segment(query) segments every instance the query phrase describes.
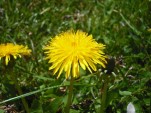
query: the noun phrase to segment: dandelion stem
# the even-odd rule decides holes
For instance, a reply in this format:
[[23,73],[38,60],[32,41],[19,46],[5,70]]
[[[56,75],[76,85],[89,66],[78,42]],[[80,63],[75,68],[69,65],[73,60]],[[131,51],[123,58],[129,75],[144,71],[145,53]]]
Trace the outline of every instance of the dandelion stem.
[[108,86],[108,79],[109,79],[107,75],[105,75],[104,80],[103,92],[102,90],[101,92],[102,94],[101,99],[101,103],[100,112],[98,113],[105,113],[106,105],[106,99]]
[[70,111],[70,105],[72,104],[72,100],[73,90],[73,85],[74,79],[75,78],[71,77],[70,84],[68,88],[69,92],[68,91],[68,96],[67,103],[65,109],[65,113],[69,113]]
[[[29,108],[27,103],[25,99],[26,98],[21,98],[21,100],[26,111],[26,113],[29,113]],[[21,95],[23,94],[23,93],[20,86],[18,85],[17,80],[14,80],[15,84],[15,86],[20,96]]]
[[[12,73],[10,73],[12,79],[19,94],[20,95],[24,94],[23,93],[21,87],[20,87],[16,78],[17,78],[16,74],[13,74],[13,73],[13,66],[11,70],[10,68],[10,72],[12,72]],[[21,100],[25,109],[26,113],[30,113],[29,110],[29,108],[26,100],[24,99],[26,98],[21,98]]]

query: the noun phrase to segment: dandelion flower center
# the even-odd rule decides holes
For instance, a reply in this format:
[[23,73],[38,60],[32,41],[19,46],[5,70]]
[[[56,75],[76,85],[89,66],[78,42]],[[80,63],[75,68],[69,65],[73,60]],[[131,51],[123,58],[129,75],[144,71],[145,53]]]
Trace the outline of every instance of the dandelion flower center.
[[47,62],[52,64],[49,69],[49,70],[53,69],[53,74],[55,75],[58,71],[58,77],[60,77],[61,73],[64,71],[66,74],[66,79],[70,77],[70,75],[74,77],[75,78],[79,77],[79,69],[80,67],[84,69],[85,71],[86,67],[92,74],[92,70],[94,71],[98,70],[96,68],[96,64],[100,64],[101,66],[105,67],[106,59],[105,61],[106,56],[104,54],[103,50],[105,47],[105,45],[98,43],[93,39],[92,35],[88,35],[87,33],[80,31],[79,30],[75,32],[71,30],[70,31],[64,32],[56,36],[50,41],[49,45],[44,48],[45,52],[47,55],[46,59],[50,60]]
[[76,42],[72,42],[71,45],[72,47],[76,47],[77,46]]

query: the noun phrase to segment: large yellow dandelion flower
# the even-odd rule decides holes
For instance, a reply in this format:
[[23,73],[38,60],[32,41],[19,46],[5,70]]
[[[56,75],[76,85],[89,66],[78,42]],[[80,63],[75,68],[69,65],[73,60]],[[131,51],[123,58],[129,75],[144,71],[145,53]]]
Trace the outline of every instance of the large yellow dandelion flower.
[[18,56],[21,57],[23,55],[30,55],[31,51],[30,48],[29,50],[27,46],[12,44],[14,43],[8,43],[6,44],[0,44],[0,61],[1,59],[1,58],[5,57],[5,64],[8,65],[9,60],[10,62],[10,57],[13,56],[15,60]]
[[64,32],[56,36],[51,40],[49,45],[44,48],[45,52],[47,55],[46,59],[50,60],[49,61],[48,63],[51,63],[52,65],[49,69],[49,70],[53,69],[53,74],[56,74],[58,71],[58,77],[56,78],[60,77],[61,73],[64,71],[66,74],[66,79],[69,78],[70,74],[71,74],[73,78],[75,78],[79,77],[79,66],[85,70],[86,70],[86,67],[92,74],[92,70],[97,71],[96,64],[100,64],[101,66],[105,67],[106,59],[105,61],[106,56],[105,56],[103,51],[102,51],[105,47],[105,45],[97,43],[93,38],[92,35],[88,35],[87,33],[80,31],[79,30],[75,32],[71,30],[70,30],[66,32]]

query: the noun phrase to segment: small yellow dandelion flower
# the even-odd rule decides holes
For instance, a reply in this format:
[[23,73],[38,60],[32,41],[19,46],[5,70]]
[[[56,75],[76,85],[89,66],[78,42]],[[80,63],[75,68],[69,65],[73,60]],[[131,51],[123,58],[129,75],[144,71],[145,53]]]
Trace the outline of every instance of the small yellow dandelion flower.
[[16,45],[12,43],[8,43],[6,44],[0,44],[0,61],[1,59],[1,58],[5,57],[5,64],[8,65],[9,60],[10,62],[10,57],[13,56],[15,60],[17,57],[17,56],[21,57],[21,55],[30,55],[31,51],[30,48],[29,50],[27,46],[20,45]]
[[103,51],[102,51],[105,47],[105,45],[97,43],[93,38],[92,35],[88,35],[87,33],[80,31],[79,30],[75,32],[71,30],[64,32],[56,36],[51,40],[49,45],[44,48],[45,52],[47,55],[46,59],[50,60],[49,61],[48,63],[51,63],[52,65],[49,69],[49,70],[54,69],[53,74],[56,74],[58,71],[58,77],[56,78],[60,77],[61,73],[64,71],[66,74],[66,79],[69,78],[70,74],[71,74],[73,78],[75,78],[79,77],[79,66],[85,70],[87,68],[92,74],[92,70],[96,71],[96,64],[100,64],[101,66],[105,67],[106,59],[105,61],[106,56],[105,56]]

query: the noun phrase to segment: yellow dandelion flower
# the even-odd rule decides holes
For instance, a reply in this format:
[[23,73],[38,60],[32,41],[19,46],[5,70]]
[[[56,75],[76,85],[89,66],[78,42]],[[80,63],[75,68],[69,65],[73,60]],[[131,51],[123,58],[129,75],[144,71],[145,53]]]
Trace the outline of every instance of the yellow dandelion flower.
[[88,34],[79,30],[75,32],[71,30],[70,30],[66,32],[64,32],[56,36],[51,40],[49,45],[44,48],[45,52],[47,55],[46,59],[50,60],[49,61],[48,63],[51,63],[52,65],[49,69],[49,70],[53,69],[53,74],[56,74],[58,71],[58,77],[57,77],[58,79],[63,71],[66,73],[66,80],[68,77],[69,79],[70,73],[74,79],[75,78],[79,77],[79,66],[85,70],[86,70],[86,67],[92,74],[92,70],[97,71],[96,64],[100,64],[101,66],[105,67],[106,59],[105,61],[106,56],[105,56],[103,51],[102,51],[105,47],[105,45],[97,43],[93,38],[92,35],[88,35]]
[[16,45],[12,43],[8,43],[6,44],[0,44],[0,61],[4,56],[5,58],[5,64],[8,65],[9,60],[10,62],[10,57],[13,56],[15,60],[17,57],[21,57],[23,55],[30,55],[31,51],[30,48],[29,50],[27,46],[20,45]]

